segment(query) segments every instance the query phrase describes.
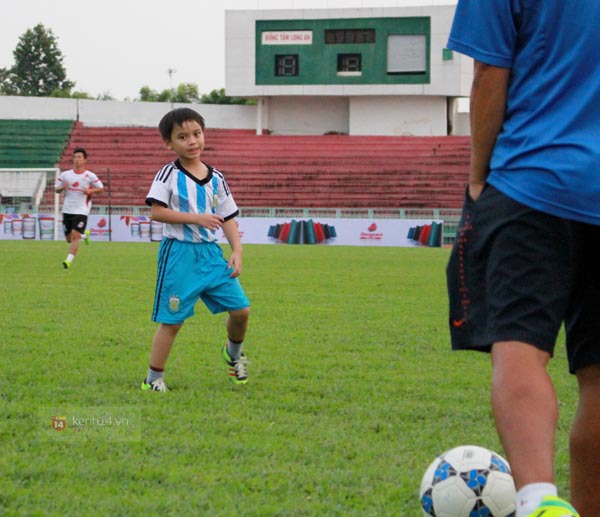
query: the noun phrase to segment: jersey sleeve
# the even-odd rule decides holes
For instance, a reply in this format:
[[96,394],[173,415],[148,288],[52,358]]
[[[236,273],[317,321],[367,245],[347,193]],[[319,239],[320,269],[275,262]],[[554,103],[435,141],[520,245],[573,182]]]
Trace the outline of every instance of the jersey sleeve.
[[57,178],[55,182],[55,189],[62,188],[66,186],[66,184],[64,176],[65,172],[61,172],[59,176]]
[[95,173],[91,172],[90,173],[90,183],[93,188],[97,188],[101,189],[105,188],[102,182]]
[[155,176],[145,200],[146,204],[150,207],[153,203],[157,203],[168,208],[171,195],[170,181],[175,169],[174,164],[169,164],[162,167]]
[[512,68],[514,53],[518,35],[518,21],[520,14],[520,0],[459,0],[456,10],[447,46],[451,49],[471,57],[476,60],[489,65],[506,68]]
[[220,171],[212,170],[217,179],[217,200],[216,213],[226,220],[236,217],[240,212],[227,183],[223,175]]

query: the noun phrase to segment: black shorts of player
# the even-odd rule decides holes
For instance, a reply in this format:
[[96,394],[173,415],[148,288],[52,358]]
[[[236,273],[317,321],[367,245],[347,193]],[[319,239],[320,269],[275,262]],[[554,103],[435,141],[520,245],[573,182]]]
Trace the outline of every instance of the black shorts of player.
[[475,203],[467,193],[456,238],[446,272],[449,300],[449,323],[453,349],[471,349],[490,352],[493,343],[508,341],[526,342],[552,354],[561,324],[565,323],[567,354],[571,374],[584,367],[600,363],[600,227],[564,219],[540,212],[515,201],[488,184]]
[[86,228],[88,219],[87,215],[77,214],[69,214],[63,213],[63,229],[65,236],[69,234],[72,230],[75,230],[82,234],[84,233]]

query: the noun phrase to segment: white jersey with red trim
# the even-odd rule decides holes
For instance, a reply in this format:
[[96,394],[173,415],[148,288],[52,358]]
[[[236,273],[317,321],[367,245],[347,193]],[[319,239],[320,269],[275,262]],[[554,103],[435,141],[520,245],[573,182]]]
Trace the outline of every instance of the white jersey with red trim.
[[63,171],[59,176],[55,184],[55,188],[62,188],[66,187],[64,194],[63,213],[70,214],[74,214],[89,215],[92,204],[91,201],[91,196],[87,196],[84,192],[86,188],[103,188],[103,184],[96,175],[96,174],[88,170],[78,173],[72,170]]

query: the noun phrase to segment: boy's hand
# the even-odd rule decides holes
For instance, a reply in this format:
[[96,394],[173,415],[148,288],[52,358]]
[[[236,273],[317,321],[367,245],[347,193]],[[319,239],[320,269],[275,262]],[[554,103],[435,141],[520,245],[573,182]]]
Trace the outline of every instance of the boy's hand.
[[228,264],[229,268],[233,270],[230,275],[231,279],[237,277],[241,274],[242,268],[242,253],[233,251],[229,257]]
[[222,227],[224,220],[222,217],[212,214],[208,214],[204,213],[202,214],[197,214],[197,224],[206,228],[210,230],[215,231]]

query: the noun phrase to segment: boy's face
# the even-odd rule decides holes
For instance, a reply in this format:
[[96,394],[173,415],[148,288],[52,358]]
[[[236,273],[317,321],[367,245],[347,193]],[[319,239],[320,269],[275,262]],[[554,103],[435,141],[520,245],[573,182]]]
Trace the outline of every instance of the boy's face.
[[188,161],[198,160],[204,148],[204,133],[199,123],[193,120],[184,122],[181,126],[176,124],[172,130],[170,139],[164,143],[177,154],[179,158]]
[[77,152],[73,154],[73,167],[75,171],[83,170],[87,161],[83,153],[79,152]]

